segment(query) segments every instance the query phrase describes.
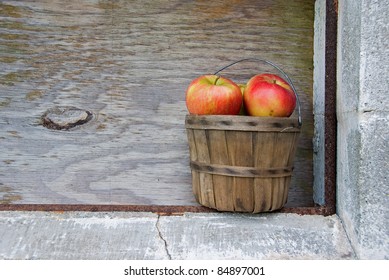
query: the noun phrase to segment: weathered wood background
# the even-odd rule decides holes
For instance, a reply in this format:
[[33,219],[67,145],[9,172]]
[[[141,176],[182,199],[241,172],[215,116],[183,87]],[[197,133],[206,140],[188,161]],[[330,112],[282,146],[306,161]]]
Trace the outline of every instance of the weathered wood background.
[[[235,60],[248,57],[265,58],[278,64],[291,76],[301,96],[303,115],[303,133],[300,139],[295,165],[295,170],[287,206],[312,206],[312,144],[313,128],[312,105],[313,0],[288,1],[284,0],[182,1],[178,0],[134,1],[73,0],[69,1],[36,0],[32,1],[0,1],[0,204],[116,204],[139,205],[197,205],[192,194],[189,161],[189,154],[184,122],[187,113],[185,105],[185,90],[191,80],[201,74],[213,72]],[[41,116],[48,110],[60,106],[72,106],[93,112],[93,118],[90,122],[66,131],[53,130],[42,126]],[[242,82],[263,69],[257,62],[234,66],[224,74]]]

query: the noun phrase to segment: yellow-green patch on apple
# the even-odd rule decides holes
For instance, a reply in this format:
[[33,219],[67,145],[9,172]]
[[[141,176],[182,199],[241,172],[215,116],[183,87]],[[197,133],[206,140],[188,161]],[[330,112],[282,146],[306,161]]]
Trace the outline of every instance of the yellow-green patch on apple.
[[[247,113],[245,109],[244,102],[242,102],[242,105],[240,110],[239,115],[246,115]],[[238,84],[239,88],[241,89],[242,97],[244,96],[244,92],[246,87],[246,84]]]

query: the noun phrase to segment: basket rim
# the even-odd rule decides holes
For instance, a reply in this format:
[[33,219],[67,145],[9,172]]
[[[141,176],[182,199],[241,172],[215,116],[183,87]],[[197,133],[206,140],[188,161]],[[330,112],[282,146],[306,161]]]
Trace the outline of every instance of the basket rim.
[[232,115],[201,115],[187,114],[185,120],[185,125],[186,129],[219,130],[253,131],[282,132],[300,132],[301,128],[298,118],[292,117],[260,117],[254,116]]

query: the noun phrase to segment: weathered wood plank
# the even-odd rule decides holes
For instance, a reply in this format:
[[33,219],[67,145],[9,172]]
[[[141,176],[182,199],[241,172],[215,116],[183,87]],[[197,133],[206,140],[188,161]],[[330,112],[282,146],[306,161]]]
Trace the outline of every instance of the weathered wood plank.
[[[226,135],[226,131],[218,131],[210,130],[205,132],[208,136],[208,147],[210,154],[210,158],[212,163],[221,164],[226,164],[226,162],[229,158],[227,143]],[[232,193],[233,189],[232,182],[223,175],[212,175],[214,195],[215,199],[216,208],[219,210],[224,211],[229,209],[233,209],[234,202],[232,196],[226,196],[225,193]]]
[[[275,179],[269,178],[254,178],[254,195],[256,203],[254,207],[254,211],[256,212],[262,209],[271,210],[272,202],[273,180]],[[255,143],[254,148],[254,154],[258,155],[255,159],[254,166],[261,168],[265,168],[271,166],[272,158],[267,157],[264,153],[261,153],[261,147],[266,146],[269,153],[271,155],[274,149],[274,145],[275,141],[273,133],[267,133],[262,135],[260,134],[256,134],[253,141]]]
[[[252,161],[253,150],[252,149],[253,146],[252,139],[253,138],[252,133],[247,133],[243,134],[238,132],[227,131],[226,133],[229,140],[228,145],[228,150],[230,155],[230,159],[231,165],[236,166],[253,166],[251,162],[247,162],[248,160]],[[248,212],[253,212],[254,208],[254,196],[253,198],[254,190],[254,179],[250,178],[240,178],[234,177],[232,185],[233,185],[233,197],[237,198],[234,202],[234,207],[235,211]]]
[[[199,188],[198,193],[200,193],[200,203],[207,205],[215,206],[214,193],[212,178],[213,175],[202,173],[195,172],[199,178],[199,182],[194,182],[196,188]],[[195,137],[192,143],[196,143],[196,150],[197,160],[210,163],[210,156],[208,148],[206,132],[202,131],[194,131],[193,133]]]
[[[297,152],[289,205],[305,206],[312,204],[312,136],[313,132],[312,101],[313,0],[287,1],[251,1],[247,0],[225,1],[100,1],[94,0],[72,1],[38,1],[1,1],[0,6],[0,203],[119,204],[198,205],[192,193],[188,146],[184,124],[186,112],[184,93],[189,82],[200,74],[214,72],[232,61],[247,57],[265,58],[279,64],[292,78],[300,94],[303,108],[303,132]],[[43,114],[56,106],[73,106],[93,113],[93,119],[88,123],[66,131],[51,130],[43,127],[40,119]],[[253,63],[232,68],[223,74],[244,82],[253,71],[260,71],[263,67]]]

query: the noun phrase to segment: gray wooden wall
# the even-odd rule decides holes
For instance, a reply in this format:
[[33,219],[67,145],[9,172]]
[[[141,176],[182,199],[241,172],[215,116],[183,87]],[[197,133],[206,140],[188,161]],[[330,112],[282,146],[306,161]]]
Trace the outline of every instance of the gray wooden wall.
[[[303,131],[298,148],[292,185],[287,206],[307,206],[312,204],[312,153],[313,119],[312,114],[313,0],[213,1],[99,1],[95,0],[71,1],[38,0],[34,1],[1,1],[0,9],[0,204],[82,204],[197,205],[192,194],[188,150],[184,121],[186,113],[185,90],[190,81],[201,74],[212,73],[229,63],[242,58],[252,57],[268,59],[281,66],[292,78],[301,97],[303,116]],[[42,125],[42,115],[56,107],[63,108],[73,106],[92,113],[94,118],[89,122],[66,131],[48,129]],[[267,69],[257,63],[247,63],[232,68],[223,74],[244,83],[250,76]]]

